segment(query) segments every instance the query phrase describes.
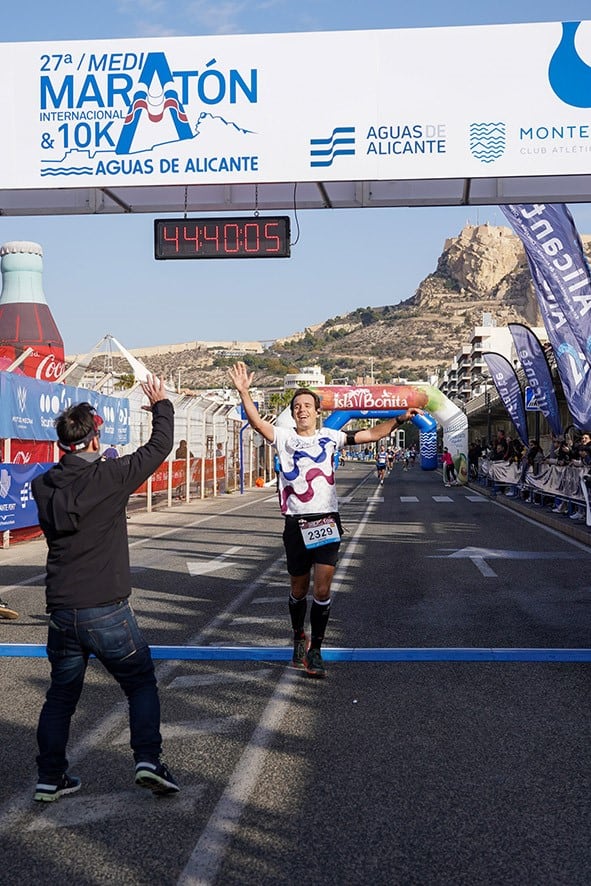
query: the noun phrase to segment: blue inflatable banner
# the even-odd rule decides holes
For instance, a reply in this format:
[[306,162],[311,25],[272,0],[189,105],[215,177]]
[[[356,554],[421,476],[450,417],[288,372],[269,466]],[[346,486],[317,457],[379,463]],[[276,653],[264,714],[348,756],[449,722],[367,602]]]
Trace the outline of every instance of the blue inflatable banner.
[[24,465],[0,463],[0,532],[38,525],[38,516],[37,507],[32,495],[31,484],[33,479],[50,468],[53,464],[37,463]]
[[128,399],[106,396],[91,390],[54,383],[42,382],[27,376],[4,372],[0,372],[0,438],[11,438],[42,441],[56,439],[54,423],[60,413],[74,403],[86,401],[90,403],[104,420],[101,430],[101,443],[123,445],[129,442],[130,428],[130,412]]
[[502,355],[492,352],[484,352],[483,356],[493,381],[500,397],[511,418],[520,439],[527,446],[529,442],[527,423],[522,392],[515,372],[509,361]]
[[541,343],[531,329],[522,324],[511,322],[508,326],[513,339],[518,357],[520,361],[529,385],[533,390],[537,406],[546,419],[554,435],[558,436],[562,434],[562,428],[554,386],[549,365]]

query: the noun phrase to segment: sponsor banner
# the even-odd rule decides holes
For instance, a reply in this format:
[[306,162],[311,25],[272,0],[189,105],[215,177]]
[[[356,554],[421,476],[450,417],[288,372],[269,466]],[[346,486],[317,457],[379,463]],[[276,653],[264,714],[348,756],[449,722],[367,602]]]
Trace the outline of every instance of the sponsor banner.
[[13,438],[10,442],[10,455],[9,459],[10,463],[24,465],[43,462],[49,463],[53,461],[54,457],[54,442],[44,441],[21,440]]
[[532,330],[522,324],[510,323],[508,327],[511,333],[519,360],[526,376],[535,404],[535,408],[543,414],[549,425],[553,434],[557,436],[562,434],[562,428],[556,395],[549,365],[541,344]]
[[54,421],[63,410],[78,402],[88,401],[104,419],[101,429],[101,442],[108,444],[122,445],[129,442],[130,424],[129,401],[125,398],[109,397],[87,389],[47,383],[11,373],[0,372],[0,438],[11,438],[40,441],[56,439]]
[[51,467],[53,463],[40,463],[25,465],[0,463],[0,532],[38,525],[38,514],[37,507],[33,498],[31,487],[32,480],[39,474],[43,473]]
[[[169,462],[164,462],[152,475],[152,492],[162,492],[168,490],[168,482]],[[172,489],[186,485],[186,460],[172,460]],[[202,475],[202,459],[190,459],[190,483],[200,484]],[[213,464],[213,459],[209,458],[205,460],[205,485],[212,485],[214,477]],[[225,457],[216,458],[216,477],[217,481],[223,480],[225,476]],[[134,494],[147,494],[148,485],[146,481],[136,490]]]
[[529,440],[526,417],[522,393],[515,371],[507,359],[498,353],[486,352],[483,356],[498,393],[516,429],[518,436],[525,445],[529,445]]
[[[0,189],[209,184],[435,179],[588,174],[591,146],[589,75],[591,51],[591,21],[460,27],[248,35],[222,35],[115,40],[3,43],[0,55],[0,81],[11,86],[0,93],[0,119],[10,121],[0,145]],[[437,90],[431,77],[408,77],[426,58],[437,75]],[[515,77],[515,65],[498,65],[500,55],[508,59],[527,59]],[[462,83],[462,102],[456,100],[458,83]],[[478,71],[478,77],[466,77],[466,71]]]
[[563,204],[514,204],[500,207],[522,241],[529,261],[535,265],[543,282],[545,292],[544,297],[555,311],[560,312],[561,319],[569,325],[573,338],[588,362],[591,357],[591,275],[577,230],[568,208]]
[[[41,380],[51,382],[55,381],[62,376],[66,368],[63,356],[63,348],[36,346],[33,351],[17,369],[16,374],[21,374]],[[13,362],[17,359],[28,344],[17,347],[13,345],[1,344],[0,349],[0,358],[6,359],[6,365]]]
[[314,391],[321,397],[321,409],[328,411],[342,410],[347,411],[382,411],[405,410],[411,407],[423,409],[427,407],[428,395],[423,391],[410,385],[376,385],[372,386],[315,386]]

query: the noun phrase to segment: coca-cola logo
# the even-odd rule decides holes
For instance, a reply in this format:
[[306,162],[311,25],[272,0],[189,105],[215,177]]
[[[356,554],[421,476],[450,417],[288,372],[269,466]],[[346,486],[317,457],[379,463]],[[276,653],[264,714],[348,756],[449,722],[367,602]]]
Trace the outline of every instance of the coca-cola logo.
[[58,381],[64,372],[65,370],[65,363],[56,359],[55,355],[50,353],[42,359],[36,368],[35,378],[39,380],[52,381]]
[[14,455],[12,461],[15,464],[28,464],[31,459],[31,452],[25,452],[22,450],[18,450]]

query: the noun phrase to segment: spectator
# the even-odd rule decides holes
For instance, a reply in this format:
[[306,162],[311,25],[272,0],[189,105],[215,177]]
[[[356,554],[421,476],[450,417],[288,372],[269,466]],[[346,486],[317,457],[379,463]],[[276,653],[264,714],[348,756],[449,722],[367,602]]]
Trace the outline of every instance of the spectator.
[[104,421],[87,401],[71,406],[56,419],[57,443],[65,454],[59,463],[33,480],[32,487],[48,549],[45,586],[48,623],[47,655],[51,664],[51,681],[38,723],[38,781],[33,800],[48,803],[80,790],[81,779],[68,773],[67,745],[71,721],[82,690],[90,655],[94,655],[121,686],[128,700],[130,740],[135,762],[135,783],[158,794],[178,793],[179,787],[161,759],[160,707],[155,672],[149,647],[140,630],[129,602],[131,587],[125,507],[130,494],[149,477],[170,452],[173,443],[174,411],[161,380],[149,375],[141,385],[152,413],[152,433],[146,444],[127,457],[109,461],[100,457],[100,427]]
[[507,454],[508,446],[504,430],[500,429],[497,433],[497,436],[492,445],[492,450],[491,461],[501,461],[505,460]]
[[[184,439],[182,439],[179,444],[175,452],[175,459],[187,459],[187,441]],[[189,457],[193,458],[194,456],[192,452],[189,452]]]
[[478,468],[479,460],[483,454],[482,447],[475,441],[471,443],[468,452],[468,470],[470,478],[475,480],[478,476]]
[[530,444],[525,456],[528,465],[531,469],[534,475],[537,475],[541,464],[544,460],[544,453],[540,445],[538,440],[534,440]]
[[447,448],[444,448],[442,458],[444,485],[449,488],[452,485],[458,485],[454,462],[451,454]]
[[566,441],[562,440],[558,445],[555,454],[556,464],[560,466],[565,466],[569,464],[571,460],[571,450]]
[[580,462],[581,466],[586,467],[591,467],[591,435],[587,432],[583,432],[579,440],[572,446],[572,460]]

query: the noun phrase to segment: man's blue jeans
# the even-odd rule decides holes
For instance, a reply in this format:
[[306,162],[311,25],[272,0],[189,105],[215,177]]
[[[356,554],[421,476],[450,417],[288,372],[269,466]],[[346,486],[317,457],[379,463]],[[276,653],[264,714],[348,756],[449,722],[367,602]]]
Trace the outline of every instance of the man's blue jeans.
[[158,762],[161,753],[160,706],[153,663],[149,648],[141,633],[130,605],[126,599],[117,603],[93,608],[55,611],[51,613],[48,632],[47,653],[51,666],[51,683],[40,716],[37,733],[39,752],[37,759],[39,779],[49,783],[58,783],[61,776],[68,768],[66,749],[71,719],[75,711],[82,690],[88,659],[92,653],[117,681],[127,696],[129,707],[130,741],[135,761]]

